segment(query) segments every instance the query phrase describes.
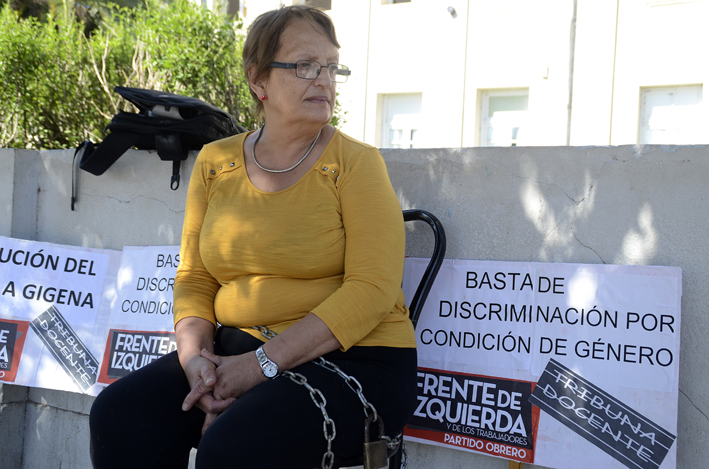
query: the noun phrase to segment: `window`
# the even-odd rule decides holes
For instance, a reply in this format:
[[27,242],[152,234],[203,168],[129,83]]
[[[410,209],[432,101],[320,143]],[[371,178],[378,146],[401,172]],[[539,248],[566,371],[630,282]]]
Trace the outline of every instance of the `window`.
[[527,119],[529,93],[527,88],[517,90],[487,90],[481,92],[481,111],[480,146],[515,146],[524,142],[524,131]]
[[702,114],[702,85],[693,85],[689,86],[661,87],[641,88],[640,123],[638,142],[645,144],[687,144],[706,143],[707,139],[703,131],[707,125],[707,119]]
[[418,133],[420,127],[422,94],[418,93],[416,94],[395,94],[383,95],[382,106],[382,135],[381,133],[382,148],[416,148]]

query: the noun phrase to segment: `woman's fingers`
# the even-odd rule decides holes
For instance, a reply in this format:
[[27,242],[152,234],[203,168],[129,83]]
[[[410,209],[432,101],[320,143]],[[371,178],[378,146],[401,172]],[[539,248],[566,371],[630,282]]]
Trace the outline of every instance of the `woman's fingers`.
[[208,394],[199,401],[198,407],[206,413],[205,420],[202,429],[202,435],[204,433],[214,420],[232,404],[235,402],[236,398],[229,398],[225,400],[221,400],[215,399],[212,395]]
[[[212,392],[212,387],[206,385],[202,379],[200,379],[188,394],[183,402],[182,409],[183,411],[187,411],[191,408],[206,395]],[[216,378],[212,375],[212,384],[215,382]]]
[[204,433],[214,420],[232,404],[234,403],[236,399],[232,398],[224,400],[217,400],[207,394],[200,402],[199,406],[206,414],[204,423],[202,429],[202,435]]
[[237,400],[234,398],[230,398],[222,400],[213,397],[213,396],[209,394],[200,399],[200,408],[207,413],[213,413],[218,414],[224,411],[232,404]]
[[217,418],[218,414],[208,413],[207,413],[205,417],[205,418],[201,432],[203,436],[204,434],[213,421]]
[[214,365],[218,366],[220,365],[222,361],[222,357],[221,357],[210,352],[205,349],[202,349],[201,354],[202,357],[205,358],[214,364]]
[[220,413],[229,406],[234,400],[234,398],[226,399],[222,399],[221,394],[216,400],[213,395],[214,387],[217,383],[217,377],[216,368],[224,362],[224,358],[213,354],[204,349],[202,349],[196,369],[198,374],[198,379],[183,402],[182,409],[187,411],[200,401],[200,408],[207,413],[210,412]]
[[207,395],[212,399],[219,402],[234,402],[228,399],[235,399],[256,385],[266,380],[261,372],[254,354],[245,354],[225,357],[216,355],[203,349],[200,355],[190,362],[193,364],[189,367],[193,374],[188,374],[188,380],[192,385],[192,389],[183,402],[183,409],[188,410],[195,405]]
[[[208,358],[203,356],[200,365],[199,374],[201,378],[206,386],[213,386],[216,382],[217,376],[216,378],[215,370],[217,363]],[[204,349],[201,354],[210,353],[205,350]],[[220,357],[213,356],[219,359]]]
[[193,388],[183,402],[182,410],[186,411],[195,405],[204,412],[207,413],[220,413],[227,409],[236,399],[232,397],[226,399],[216,398],[213,396],[211,387],[206,387],[200,382]]

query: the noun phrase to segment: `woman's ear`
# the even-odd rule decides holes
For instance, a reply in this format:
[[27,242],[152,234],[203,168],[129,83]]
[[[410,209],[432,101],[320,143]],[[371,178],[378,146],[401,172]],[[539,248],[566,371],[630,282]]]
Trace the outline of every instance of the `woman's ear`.
[[247,74],[249,85],[252,91],[258,96],[264,95],[265,92],[266,80],[262,79],[258,79],[256,76],[256,68],[254,64],[250,64],[247,70]]

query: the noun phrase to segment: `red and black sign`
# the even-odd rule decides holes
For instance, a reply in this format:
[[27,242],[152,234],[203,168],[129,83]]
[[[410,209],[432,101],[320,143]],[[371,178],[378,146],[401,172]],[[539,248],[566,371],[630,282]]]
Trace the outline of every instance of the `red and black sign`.
[[139,369],[157,359],[176,349],[175,332],[157,332],[122,330],[110,329],[100,375],[98,382],[109,384],[133,371]]
[[529,401],[535,383],[429,369],[419,368],[418,377],[418,403],[417,408],[405,431],[408,436],[424,439],[522,462],[533,462],[539,412]]
[[29,326],[29,322],[25,321],[0,320],[0,381],[14,382],[17,372],[24,344]]

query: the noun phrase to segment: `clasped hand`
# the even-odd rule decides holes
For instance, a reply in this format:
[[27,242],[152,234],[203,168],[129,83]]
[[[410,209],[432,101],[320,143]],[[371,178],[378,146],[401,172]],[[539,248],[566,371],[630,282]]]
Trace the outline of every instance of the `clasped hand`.
[[184,400],[182,409],[186,411],[195,406],[207,414],[202,429],[203,434],[211,423],[239,397],[253,387],[267,380],[262,374],[254,353],[250,353],[226,357],[215,355],[203,349],[200,356],[194,357],[188,364],[185,369],[191,390]]

